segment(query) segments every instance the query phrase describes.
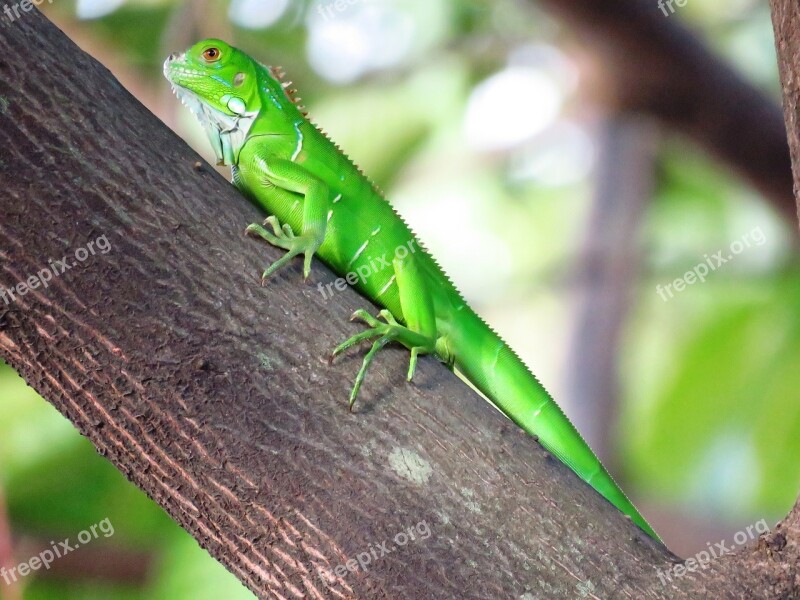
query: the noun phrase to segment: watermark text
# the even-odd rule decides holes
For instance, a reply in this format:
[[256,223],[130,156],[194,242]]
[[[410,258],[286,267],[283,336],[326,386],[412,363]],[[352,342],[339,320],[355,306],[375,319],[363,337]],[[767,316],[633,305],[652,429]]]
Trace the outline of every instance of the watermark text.
[[317,5],[317,11],[323,18],[326,21],[336,18],[337,14],[340,14],[344,12],[349,8],[357,4],[373,2],[375,0],[333,0],[326,3],[321,3]]
[[[388,267],[392,267],[393,259],[399,261],[416,252],[416,239],[411,240],[397,247],[394,251],[393,257],[388,257],[387,253],[377,258],[370,257],[365,263],[360,265],[353,271],[348,272],[344,277],[340,277],[326,285],[319,283],[317,287],[325,301],[334,296],[334,289],[340,291],[346,290],[348,284],[352,286],[358,283],[363,285],[369,277]],[[359,255],[368,246],[366,241],[351,262],[355,262]],[[395,280],[394,276],[388,280],[387,287],[391,285]],[[379,295],[385,291],[381,290]]]
[[704,283],[709,274],[732,260],[746,249],[756,246],[763,246],[766,242],[766,236],[759,226],[742,236],[740,240],[735,240],[731,243],[727,255],[723,249],[711,255],[706,254],[703,261],[684,273],[684,275],[665,285],[657,284],[656,291],[661,298],[665,302],[673,298],[675,294],[684,291],[687,287],[696,283]]
[[322,567],[319,573],[321,578],[329,583],[337,578],[341,579],[351,573],[356,573],[359,569],[364,572],[368,571],[368,566],[400,548],[418,540],[426,540],[431,537],[432,533],[430,526],[425,520],[409,527],[395,535],[392,539],[376,544],[370,544],[368,548],[345,562],[332,568],[328,567]]
[[685,576],[686,574],[706,569],[712,561],[734,551],[737,547],[755,539],[760,535],[771,531],[766,522],[763,518],[756,523],[748,526],[743,530],[737,532],[733,537],[733,544],[729,543],[725,540],[712,544],[707,543],[707,550],[702,550],[684,561],[674,565],[666,570],[657,569],[657,575],[663,586],[673,581],[673,577],[678,578]]
[[107,254],[111,249],[111,245],[106,236],[102,235],[94,241],[90,241],[86,246],[76,249],[72,256],[65,255],[59,260],[48,260],[48,267],[29,277],[25,281],[21,281],[11,288],[0,287],[0,299],[7,305],[26,295],[29,291],[48,287],[53,278],[59,276],[98,253]]
[[23,578],[34,572],[43,568],[48,571],[52,564],[58,559],[99,538],[101,533],[105,539],[113,536],[115,531],[110,519],[107,518],[91,526],[86,530],[80,532],[76,537],[77,541],[73,541],[69,538],[59,542],[51,542],[51,547],[44,550],[35,556],[10,568],[0,567],[0,575],[7,585],[17,582],[19,578]]
[[[39,6],[45,2],[45,0],[22,0],[19,2],[15,3],[10,6],[6,3],[3,7],[3,11],[7,16],[10,22],[12,22],[21,17],[20,11],[26,13],[31,12],[34,5]],[[46,0],[48,4],[52,4],[53,0]]]
[[666,18],[676,12],[676,5],[678,8],[682,8],[688,4],[688,0],[658,0],[658,6]]

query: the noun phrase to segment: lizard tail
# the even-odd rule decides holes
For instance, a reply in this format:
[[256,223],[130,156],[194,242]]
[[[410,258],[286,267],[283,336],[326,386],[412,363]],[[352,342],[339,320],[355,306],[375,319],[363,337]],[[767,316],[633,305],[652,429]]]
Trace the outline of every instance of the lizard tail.
[[572,424],[546,390],[515,353],[476,314],[464,315],[459,331],[451,333],[451,346],[454,351],[456,369],[507,416],[529,434],[537,437],[542,446],[564,463],[654,539],[661,540],[622,491]]

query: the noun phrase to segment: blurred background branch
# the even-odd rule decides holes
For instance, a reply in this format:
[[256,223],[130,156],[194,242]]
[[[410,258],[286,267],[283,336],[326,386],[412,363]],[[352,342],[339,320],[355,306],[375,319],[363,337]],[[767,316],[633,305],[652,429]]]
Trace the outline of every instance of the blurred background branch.
[[536,0],[564,20],[578,39],[592,49],[603,73],[603,88],[620,110],[648,113],[669,127],[688,136],[733,168],[756,188],[795,226],[797,221],[797,210],[792,189],[790,160],[784,123],[780,105],[746,80],[712,52],[677,19],[667,17],[653,0],[608,0],[600,3],[592,0]]
[[595,174],[595,187],[581,253],[576,264],[575,285],[576,308],[575,327],[568,349],[565,371],[569,376],[565,385],[568,400],[577,406],[575,424],[601,459],[619,473],[618,450],[613,444],[618,437],[614,429],[619,422],[619,361],[623,332],[642,266],[642,235],[643,221],[653,189],[659,136],[652,120],[630,113],[609,115],[599,136],[599,154]]

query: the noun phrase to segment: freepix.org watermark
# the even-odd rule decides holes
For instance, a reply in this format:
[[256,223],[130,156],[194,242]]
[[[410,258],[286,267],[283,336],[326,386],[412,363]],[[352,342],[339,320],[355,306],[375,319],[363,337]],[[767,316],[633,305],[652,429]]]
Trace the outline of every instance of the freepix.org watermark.
[[53,278],[59,276],[98,253],[107,254],[111,249],[111,245],[106,236],[102,235],[97,239],[74,251],[72,257],[65,255],[59,260],[48,260],[48,267],[9,288],[0,288],[0,299],[7,305],[26,295],[30,291],[41,287],[46,289]]
[[683,577],[688,573],[706,569],[712,561],[734,551],[737,547],[755,539],[762,534],[767,533],[771,530],[763,518],[756,523],[748,526],[743,530],[737,532],[733,537],[733,545],[724,540],[713,544],[708,542],[707,546],[708,550],[703,550],[682,562],[677,564],[666,570],[656,569],[657,575],[663,586],[675,578]]
[[731,243],[727,255],[723,249],[711,255],[704,255],[704,261],[699,263],[681,277],[677,278],[672,282],[665,285],[657,284],[656,291],[661,298],[665,302],[673,298],[675,294],[684,291],[687,287],[696,283],[704,283],[708,275],[733,259],[746,250],[754,246],[763,246],[766,242],[766,236],[759,226],[742,236],[739,240],[735,240]]
[[395,535],[392,539],[376,544],[370,544],[367,550],[359,553],[355,557],[348,560],[344,563],[332,568],[322,566],[319,572],[320,577],[327,582],[334,581],[336,577],[343,578],[350,573],[354,573],[360,570],[366,572],[371,564],[390,554],[400,548],[418,540],[426,540],[431,537],[432,533],[430,526],[425,520],[409,527]]
[[357,4],[368,3],[374,2],[376,0],[332,0],[326,3],[319,3],[317,6],[317,11],[323,18],[326,21],[336,18],[337,14],[345,12],[348,8]]
[[[22,0],[19,2],[15,3],[10,6],[6,3],[3,7],[3,11],[7,16],[10,22],[12,22],[21,17],[20,10],[26,13],[31,11],[34,5],[39,6],[45,2],[45,0]],[[46,0],[48,4],[52,4],[53,0]]]
[[[406,243],[399,246],[395,249],[392,257],[388,257],[386,252],[382,257],[370,258],[366,264],[361,265],[354,270],[326,285],[319,283],[317,287],[325,301],[334,295],[334,290],[345,291],[348,285],[364,284],[370,276],[392,265],[393,258],[400,260],[416,252],[416,239],[411,239]],[[353,259],[353,262],[366,248],[369,242],[365,242]],[[393,276],[387,284],[387,288],[396,280]],[[384,292],[380,290],[379,295]]]
[[658,7],[663,13],[665,17],[667,17],[675,13],[676,9],[675,4],[680,9],[688,4],[688,0],[658,0]]
[[23,578],[34,572],[43,568],[48,571],[52,564],[58,559],[99,538],[101,533],[105,539],[113,536],[115,531],[110,519],[107,518],[91,526],[87,530],[81,531],[76,537],[78,541],[74,542],[69,538],[57,543],[51,541],[51,547],[9,569],[5,567],[0,568],[0,575],[7,585],[17,582],[19,578]]

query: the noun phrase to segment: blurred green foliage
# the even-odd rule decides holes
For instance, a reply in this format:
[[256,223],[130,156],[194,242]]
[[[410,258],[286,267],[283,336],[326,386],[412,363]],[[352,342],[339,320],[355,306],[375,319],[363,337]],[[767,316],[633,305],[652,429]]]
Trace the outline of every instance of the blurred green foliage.
[[[646,232],[651,271],[641,283],[640,301],[630,322],[625,374],[629,411],[625,418],[629,432],[625,454],[638,479],[656,497],[683,504],[696,513],[751,522],[760,518],[777,519],[786,513],[797,497],[800,468],[795,459],[800,448],[800,415],[795,407],[800,383],[800,275],[789,228],[776,220],[763,203],[704,159],[674,147],[665,153],[663,178]],[[666,302],[656,293],[655,286],[669,283],[722,249],[727,261],[703,283],[690,286]],[[730,246],[756,229],[763,233],[763,245],[755,245],[730,259]],[[678,237],[673,230],[678,225],[682,230]]]
[[[80,42],[90,42],[91,51],[207,158],[207,146],[193,121],[168,94],[159,69],[165,55],[207,35],[222,35],[267,62],[286,66],[318,122],[381,184],[466,295],[559,396],[563,351],[573,319],[569,278],[580,249],[592,189],[591,168],[598,149],[595,110],[580,96],[580,73],[559,26],[532,3],[482,0],[349,2],[345,11],[323,13],[332,3],[273,0],[222,2],[63,0],[45,6],[49,15]],[[800,283],[793,226],[780,220],[757,195],[680,139],[668,139],[659,158],[656,187],[644,224],[642,268],[636,299],[627,324],[622,360],[619,450],[628,485],[638,495],[697,514],[749,523],[782,516],[797,497],[800,466],[794,458],[800,450]],[[225,598],[252,597],[156,507],[92,450],[73,428],[4,366],[0,370],[0,474],[14,531],[53,537],[70,535],[108,516],[117,528],[112,543],[152,553],[158,560],[146,586],[139,589],[111,589],[95,583],[28,578],[25,598]],[[677,16],[698,30],[751,80],[779,98],[768,6],[751,0],[690,2]],[[766,243],[746,250],[723,268],[665,302],[655,291],[757,227]],[[263,18],[263,27],[249,29],[236,25],[249,15]],[[487,138],[486,124],[506,137]],[[75,15],[104,15],[86,21]]]

